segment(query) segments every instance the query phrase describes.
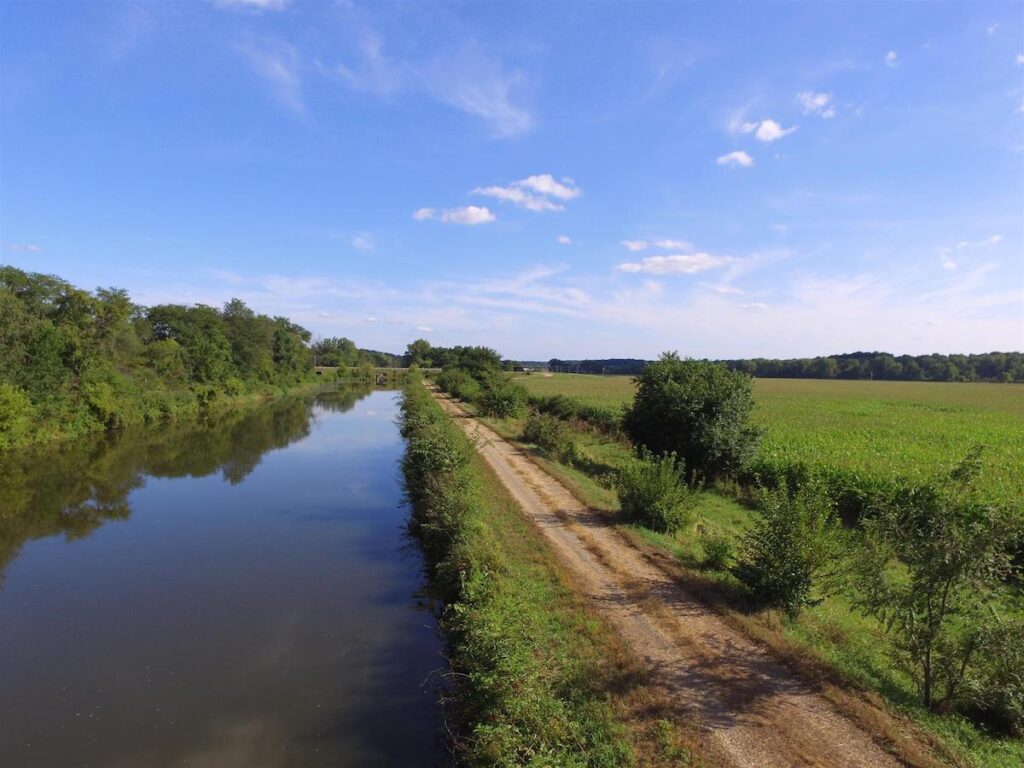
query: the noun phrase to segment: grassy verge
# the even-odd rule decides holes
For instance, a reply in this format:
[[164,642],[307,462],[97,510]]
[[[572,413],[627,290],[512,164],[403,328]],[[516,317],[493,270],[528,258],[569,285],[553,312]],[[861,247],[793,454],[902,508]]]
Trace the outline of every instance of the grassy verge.
[[[912,680],[893,663],[889,641],[876,621],[855,612],[840,590],[792,620],[771,610],[756,610],[745,600],[743,587],[728,571],[704,568],[703,533],[715,531],[737,540],[751,522],[753,512],[736,501],[731,488],[704,492],[695,526],[672,537],[625,524],[619,527],[639,548],[679,577],[690,589],[750,635],[766,644],[800,673],[824,684],[826,694],[838,705],[887,738],[894,750],[913,764],[929,764],[927,755],[913,754],[914,744],[900,733],[900,725],[874,716],[871,701],[883,700],[889,710],[912,721],[936,751],[950,763],[977,766],[1024,766],[1024,740],[992,736],[958,715],[937,715],[920,706]],[[608,478],[630,457],[630,445],[586,429],[578,429],[575,438],[580,459],[571,466],[555,461],[535,446],[527,445],[536,461],[590,506],[614,516],[619,504]],[[517,440],[522,432],[522,420],[482,419],[507,439]],[[1012,610],[1024,610],[1016,598]]]
[[420,542],[428,562],[431,585],[443,602],[442,626],[448,638],[451,667],[447,695],[456,756],[462,764],[557,766],[700,765],[695,737],[663,698],[649,687],[628,652],[573,590],[539,534],[523,517],[514,501],[459,429],[417,382],[407,384],[401,426],[409,444],[403,466],[411,506],[410,529]]

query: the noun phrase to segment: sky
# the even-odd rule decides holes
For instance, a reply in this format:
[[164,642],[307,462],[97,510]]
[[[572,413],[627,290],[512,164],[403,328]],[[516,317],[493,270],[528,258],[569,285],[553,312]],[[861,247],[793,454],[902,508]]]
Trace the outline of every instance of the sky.
[[400,352],[416,337],[439,345],[486,344],[513,358],[653,357],[663,351],[710,358],[810,356],[864,350],[911,354],[1024,350],[1024,4],[1019,2],[701,3],[374,3],[280,0],[101,3],[4,0],[0,13],[0,263],[58,275],[82,287],[123,286],[138,303],[222,303],[237,296],[261,313],[286,315],[320,336],[348,336],[364,347]]

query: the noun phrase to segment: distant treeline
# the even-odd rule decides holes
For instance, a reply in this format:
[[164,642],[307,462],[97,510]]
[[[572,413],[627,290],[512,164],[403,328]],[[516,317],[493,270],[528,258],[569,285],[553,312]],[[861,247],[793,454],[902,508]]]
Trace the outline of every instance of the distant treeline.
[[145,308],[134,303],[124,289],[101,288],[93,292],[82,290],[55,276],[25,272],[9,266],[0,266],[0,447],[156,421],[172,416],[200,414],[223,401],[284,391],[310,379],[313,365],[309,331],[285,318],[258,314],[235,298],[221,308],[199,305],[164,304]]
[[[783,360],[760,358],[721,361],[729,368],[765,378],[860,379],[920,381],[989,382],[1024,382],[1024,352],[995,352],[966,355],[893,355],[881,352],[856,352],[823,357],[788,359]],[[598,374],[638,375],[648,362],[636,359],[609,359],[572,361],[552,359],[547,363],[550,371]]]
[[374,367],[403,367],[403,361],[402,356],[380,351],[361,349],[350,339],[343,337],[339,338],[333,337],[317,340],[312,344],[311,349],[315,365],[331,367],[353,367],[365,365],[370,365]]

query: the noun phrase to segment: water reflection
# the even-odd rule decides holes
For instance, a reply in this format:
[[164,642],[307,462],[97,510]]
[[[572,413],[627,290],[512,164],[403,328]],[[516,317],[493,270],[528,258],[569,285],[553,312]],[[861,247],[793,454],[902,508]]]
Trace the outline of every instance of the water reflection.
[[443,753],[436,692],[428,683],[444,664],[432,614],[419,609],[415,596],[423,581],[419,554],[403,550],[401,493],[396,466],[404,447],[395,427],[396,396],[363,390],[286,400],[210,421],[11,458],[0,475],[5,583],[0,590],[0,764],[44,768],[89,765],[139,768],[233,766],[361,768],[368,765],[435,766]]
[[10,452],[0,457],[0,585],[6,567],[27,540],[62,534],[70,540],[87,536],[108,520],[127,520],[131,513],[127,496],[145,483],[146,478],[204,477],[218,472],[231,485],[239,484],[258,466],[265,453],[285,447],[308,436],[315,414],[311,406],[333,413],[345,413],[373,390],[369,388],[345,388],[297,397],[285,397],[265,405],[225,413],[200,421],[174,421],[160,428],[89,437],[58,446]]

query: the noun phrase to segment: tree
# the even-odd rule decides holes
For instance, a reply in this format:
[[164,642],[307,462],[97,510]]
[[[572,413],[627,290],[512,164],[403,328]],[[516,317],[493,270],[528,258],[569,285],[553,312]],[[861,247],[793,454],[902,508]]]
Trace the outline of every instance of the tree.
[[1020,514],[982,502],[972,486],[981,469],[980,448],[971,452],[945,479],[932,484],[902,489],[864,521],[865,547],[853,566],[857,608],[879,619],[893,640],[898,661],[915,677],[924,706],[934,709],[948,709],[955,701],[961,685],[977,660],[987,613],[1001,584],[1011,574],[1010,546],[1020,538]]
[[760,434],[751,424],[751,414],[754,406],[751,376],[730,370],[724,364],[682,359],[673,352],[663,354],[658,361],[649,364],[635,380],[638,388],[633,403],[624,416],[624,428],[635,444],[655,454],[676,453],[688,469],[709,478],[734,474],[753,457]]
[[408,345],[403,360],[404,364],[407,366],[417,365],[423,367],[431,367],[433,361],[431,353],[432,349],[430,342],[422,338],[416,340]]

